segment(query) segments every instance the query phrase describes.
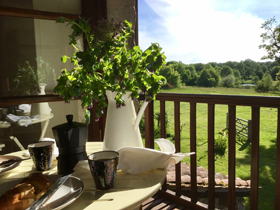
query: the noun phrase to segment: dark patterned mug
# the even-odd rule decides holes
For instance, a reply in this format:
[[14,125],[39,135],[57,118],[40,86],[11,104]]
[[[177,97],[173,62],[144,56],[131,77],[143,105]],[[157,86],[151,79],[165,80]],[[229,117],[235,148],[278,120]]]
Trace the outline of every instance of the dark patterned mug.
[[114,151],[102,151],[100,152],[93,153],[88,156],[89,169],[90,168],[95,184],[97,189],[103,190],[107,190],[111,188],[113,188],[116,178],[117,174],[117,170],[119,155],[119,153]]
[[28,149],[31,157],[35,166],[36,170],[41,171],[49,170],[52,166],[53,158],[54,142],[52,141],[42,141],[40,142],[39,142],[31,144],[28,145]]

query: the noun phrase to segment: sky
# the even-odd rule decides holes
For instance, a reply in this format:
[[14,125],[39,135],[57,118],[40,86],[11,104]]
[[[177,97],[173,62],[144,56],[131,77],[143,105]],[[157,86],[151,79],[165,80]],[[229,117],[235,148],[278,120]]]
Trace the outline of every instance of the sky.
[[139,26],[139,45],[143,51],[148,48],[151,43],[159,43],[168,61],[180,61],[186,64],[197,63],[207,63],[212,62],[223,63],[229,61],[235,61],[239,62],[246,59],[250,59],[257,62],[262,61],[261,57],[265,55],[265,51],[258,47],[261,43],[261,39],[260,35],[264,32],[261,28],[262,23],[271,18],[275,17],[280,25],[280,0],[181,0],[138,0]]

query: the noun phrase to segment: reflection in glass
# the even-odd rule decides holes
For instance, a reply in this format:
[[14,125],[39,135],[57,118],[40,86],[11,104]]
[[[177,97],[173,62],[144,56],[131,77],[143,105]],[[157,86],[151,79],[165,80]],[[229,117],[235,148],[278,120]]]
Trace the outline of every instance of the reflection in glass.
[[[24,18],[10,17],[0,16],[0,28],[5,29],[0,31],[0,47],[5,50],[0,51],[0,69],[1,73],[0,84],[0,97],[10,96],[31,95],[40,95],[42,94],[40,86],[44,86],[45,94],[52,94],[55,86],[57,77],[61,74],[61,70],[65,68],[68,69],[74,68],[71,63],[64,64],[61,60],[61,56],[64,55],[71,56],[75,50],[67,43],[69,42],[68,35],[71,34],[71,28],[67,26],[67,24],[56,23],[55,21]],[[79,42],[79,49],[83,45],[82,38]]]
[[0,0],[0,6],[12,7],[16,8],[27,9],[32,9],[37,10],[50,12],[54,12],[70,14],[81,14],[81,0],[49,0],[45,1],[39,0],[23,0],[25,1],[19,0]]
[[[28,144],[34,143],[40,140],[45,139],[54,139],[52,131],[52,127],[66,122],[66,115],[71,114],[74,116],[73,121],[80,122],[84,123],[84,116],[85,112],[80,105],[80,101],[73,101],[69,104],[65,104],[64,102],[51,102],[47,103],[49,110],[47,114],[37,109],[44,103],[32,104],[26,104],[12,105],[0,108],[0,155],[21,150],[25,150]],[[34,115],[34,106],[37,110]]]

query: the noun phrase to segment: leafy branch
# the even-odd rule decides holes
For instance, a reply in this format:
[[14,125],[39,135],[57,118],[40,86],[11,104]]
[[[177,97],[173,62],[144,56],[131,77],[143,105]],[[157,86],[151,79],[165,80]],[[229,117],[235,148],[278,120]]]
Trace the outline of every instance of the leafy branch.
[[90,116],[89,108],[91,109],[94,101],[98,102],[95,115],[96,122],[103,113],[103,107],[107,106],[105,91],[109,90],[118,92],[115,98],[117,108],[126,105],[121,96],[127,92],[131,92],[131,98],[138,98],[140,93],[144,94],[147,101],[155,100],[155,96],[159,91],[160,87],[166,83],[166,79],[158,73],[159,70],[165,62],[166,57],[161,52],[162,48],[157,43],[153,43],[144,53],[139,46],[134,46],[132,50],[127,48],[127,41],[133,32],[132,28],[132,24],[125,20],[124,23],[113,24],[113,21],[109,22],[103,21],[99,22],[99,25],[92,30],[89,24],[89,20],[80,19],[71,21],[62,17],[56,21],[62,23],[69,22],[73,31],[69,36],[70,40],[69,44],[76,48],[77,41],[77,37],[84,35],[87,42],[87,47],[82,51],[75,52],[72,57],[62,56],[62,61],[66,63],[69,59],[75,66],[70,72],[63,68],[62,74],[58,79],[58,84],[54,89],[55,93],[61,95],[67,103],[76,98],[81,98],[82,106],[87,109],[86,114],[86,121],[89,122]]

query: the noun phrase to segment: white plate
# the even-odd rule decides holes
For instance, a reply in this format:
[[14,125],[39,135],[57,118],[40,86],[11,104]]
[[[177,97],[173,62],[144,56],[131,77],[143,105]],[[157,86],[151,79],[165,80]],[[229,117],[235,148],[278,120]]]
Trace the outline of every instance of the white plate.
[[[69,205],[77,199],[82,193],[84,189],[84,185],[82,181],[78,178],[73,176],[71,176],[55,193],[40,209],[41,210],[50,210],[48,209],[57,210],[64,208]],[[23,180],[24,179],[19,179],[21,180],[15,180],[2,184],[0,190],[0,196],[6,192],[8,190],[15,186]],[[49,175],[49,176],[51,183],[53,183],[61,176],[59,175]]]
[[[20,161],[6,167],[0,167],[0,176],[6,173],[20,165],[21,161]],[[9,160],[11,159],[15,159],[20,160],[21,158],[16,156],[6,155],[0,155],[0,163],[3,163],[1,162]]]

